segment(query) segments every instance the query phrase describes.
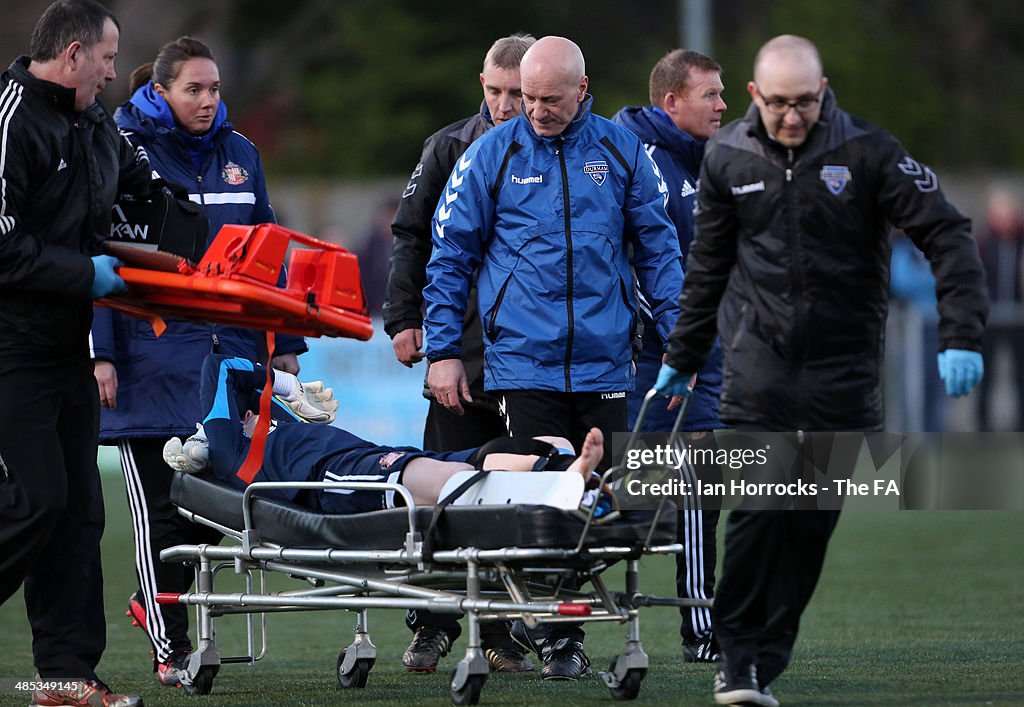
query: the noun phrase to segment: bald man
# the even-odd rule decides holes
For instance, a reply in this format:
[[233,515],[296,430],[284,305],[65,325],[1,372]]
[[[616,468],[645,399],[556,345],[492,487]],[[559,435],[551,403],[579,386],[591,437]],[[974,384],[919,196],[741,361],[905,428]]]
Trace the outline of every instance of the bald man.
[[[472,399],[461,359],[463,318],[474,273],[484,340],[484,389],[499,398],[511,434],[529,436],[542,429],[580,445],[591,426],[610,432],[626,429],[626,392],[635,385],[631,347],[639,307],[632,271],[650,308],[661,342],[665,342],[678,313],[676,299],[682,280],[678,238],[664,207],[668,190],[637,136],[592,112],[584,59],[579,47],[563,37],[543,37],[526,52],[520,66],[524,114],[486,132],[467,150],[452,172],[433,218],[433,252],[427,268],[425,352],[430,364],[427,380],[436,400],[458,415]],[[586,672],[588,663],[582,649],[583,631],[560,623],[544,638],[533,639],[545,664],[541,676],[547,679],[575,680]],[[612,459],[611,434],[605,435],[605,459]]]
[[[837,431],[876,431],[882,428],[881,364],[888,299],[891,224],[900,227],[929,260],[937,281],[940,341],[937,366],[951,396],[966,395],[982,376],[981,340],[988,311],[983,272],[968,220],[944,198],[934,172],[916,160],[887,132],[838,108],[815,45],[803,37],[783,35],[766,42],[757,55],[748,91],[753,102],[745,117],[722,128],[708,144],[700,176],[695,240],[690,252],[681,310],[656,387],[664,393],[683,393],[692,372],[700,370],[719,332],[725,355],[720,417],[742,430],[783,432],[773,443],[774,472],[793,474],[836,471],[836,457],[822,468],[821,450],[832,450]],[[795,499],[783,499],[766,510],[736,510],[728,518],[723,572],[713,607],[721,658],[713,695],[719,704],[778,704],[767,688],[789,663],[800,619],[817,582],[839,510],[791,511]],[[768,471],[769,465],[744,470],[749,481]]]

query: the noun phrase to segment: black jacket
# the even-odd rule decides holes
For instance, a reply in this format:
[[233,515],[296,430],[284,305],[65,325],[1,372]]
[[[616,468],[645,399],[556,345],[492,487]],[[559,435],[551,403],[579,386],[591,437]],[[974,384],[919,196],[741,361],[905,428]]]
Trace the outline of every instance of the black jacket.
[[884,325],[887,317],[892,226],[902,228],[929,260],[937,281],[940,348],[979,350],[988,309],[983,272],[968,220],[944,198],[933,171],[912,159],[896,139],[883,130],[838,109],[830,89],[825,94],[821,118],[802,146],[790,151],[768,137],[754,105],[743,118],[727,125],[710,141],[701,170],[695,240],[689,258],[679,320],[671,338],[667,362],[681,372],[699,370],[716,334],[720,332],[725,353],[721,415],[724,420],[772,429],[845,430],[879,429],[883,419],[881,384]]
[[0,216],[0,370],[10,370],[32,362],[54,364],[88,358],[89,331],[92,317],[91,285],[95,274],[90,257],[99,253],[102,241],[109,235],[112,206],[118,193],[148,192],[150,180],[149,161],[121,136],[107,111],[97,102],[79,114],[74,109],[75,91],[34,77],[28,72],[29,58],[20,56],[0,78],[0,144],[3,187]]
[[[486,103],[482,102],[479,113],[446,126],[432,135],[425,141],[420,159],[405,190],[392,225],[393,247],[383,313],[385,332],[392,338],[403,330],[423,327],[423,289],[426,284],[426,268],[432,252],[431,222],[439,200],[455,164],[472,142],[493,126]],[[476,404],[497,412],[497,402],[484,391],[482,329],[478,314],[475,284],[470,291],[463,327],[461,358],[465,368],[471,393]],[[433,398],[428,388],[424,385],[424,397]]]

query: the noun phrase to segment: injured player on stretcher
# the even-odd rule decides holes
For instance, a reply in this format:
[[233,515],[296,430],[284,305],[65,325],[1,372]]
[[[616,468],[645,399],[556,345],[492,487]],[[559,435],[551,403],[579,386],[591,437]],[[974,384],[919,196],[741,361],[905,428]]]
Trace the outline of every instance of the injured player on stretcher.
[[[603,433],[598,428],[591,428],[577,457],[568,440],[560,437],[540,437],[529,440],[501,438],[476,449],[439,453],[408,447],[380,446],[326,423],[333,422],[338,405],[331,390],[320,383],[302,383],[290,374],[273,370],[274,413],[264,448],[262,466],[252,481],[388,482],[405,486],[418,506],[436,504],[443,485],[456,473],[473,469],[521,471],[564,469],[582,475],[585,485],[596,486],[597,478],[592,472],[603,456]],[[195,435],[183,442],[172,437],[164,447],[164,460],[175,470],[191,473],[211,469],[219,479],[241,490],[248,485],[237,473],[247,456],[257,421],[258,395],[266,380],[266,369],[245,359],[210,354],[204,362],[200,389],[201,403],[205,416]],[[358,490],[328,487],[311,493],[298,489],[266,489],[262,496],[295,502],[323,512],[349,514],[392,508],[402,500],[391,490]]]

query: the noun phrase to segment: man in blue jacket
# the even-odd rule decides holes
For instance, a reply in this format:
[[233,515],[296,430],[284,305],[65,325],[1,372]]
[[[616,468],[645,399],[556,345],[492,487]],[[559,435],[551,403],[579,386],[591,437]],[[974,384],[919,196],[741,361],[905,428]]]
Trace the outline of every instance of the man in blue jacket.
[[[668,212],[676,227],[684,265],[692,240],[699,171],[706,141],[718,131],[726,105],[722,97],[721,66],[711,58],[694,51],[674,49],[656,63],[649,78],[650,106],[622,108],[611,120],[635,132],[659,168],[669,188]],[[707,600],[713,596],[716,558],[716,532],[720,511],[700,508],[700,497],[685,496],[678,529],[685,552],[677,557],[677,591],[681,598]],[[722,347],[716,342],[706,364],[699,372],[683,429],[691,433],[724,428],[717,411],[722,378]],[[665,349],[646,305],[642,301],[640,315],[644,328],[635,389],[627,397],[630,428],[634,425],[646,392],[654,385]],[[689,662],[716,662],[718,650],[712,638],[710,609],[701,607],[680,608],[684,661]],[[675,413],[669,410],[667,397],[650,402],[642,431],[650,433],[669,433],[673,427]],[[687,445],[715,444],[713,435],[687,435]],[[703,476],[715,470],[697,470],[684,465],[684,473]]]
[[[626,429],[626,391],[632,389],[634,374],[630,343],[637,324],[638,309],[631,266],[664,342],[678,312],[675,298],[683,282],[676,233],[664,207],[668,189],[636,135],[592,113],[583,54],[573,42],[561,37],[544,37],[527,51],[520,66],[524,114],[485,133],[460,158],[438,203],[433,222],[433,253],[427,269],[425,351],[430,364],[428,383],[437,401],[458,414],[464,401],[472,401],[460,355],[463,319],[473,272],[477,270],[478,305],[484,332],[485,389],[499,396],[510,431],[518,437],[557,433],[579,446],[591,426],[610,431]],[[580,628],[561,625],[537,642],[545,679],[578,679],[587,667]],[[606,438],[605,459],[612,459],[610,433]]]

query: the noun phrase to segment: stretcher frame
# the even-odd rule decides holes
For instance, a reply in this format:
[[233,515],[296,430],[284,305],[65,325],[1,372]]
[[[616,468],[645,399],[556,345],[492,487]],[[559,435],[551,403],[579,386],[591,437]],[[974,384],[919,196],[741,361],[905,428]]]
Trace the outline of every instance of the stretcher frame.
[[[377,656],[367,625],[370,609],[428,610],[439,613],[465,613],[467,623],[465,655],[452,670],[449,688],[453,705],[477,704],[491,669],[481,647],[480,625],[484,622],[520,619],[530,628],[542,624],[609,621],[627,625],[626,644],[607,670],[598,673],[614,700],[636,699],[650,663],[641,643],[639,609],[648,606],[706,607],[710,602],[647,594],[640,591],[639,562],[642,555],[681,554],[683,547],[677,542],[657,542],[656,533],[670,519],[674,538],[675,507],[664,499],[654,511],[642,542],[627,545],[588,543],[599,523],[595,503],[583,517],[579,539],[562,547],[507,547],[484,549],[470,545],[425,552],[423,532],[411,494],[402,485],[379,482],[253,482],[241,495],[243,527],[236,529],[182,507],[178,511],[189,520],[213,527],[235,541],[236,545],[181,545],[162,550],[160,560],[194,565],[196,579],[194,592],[157,595],[157,603],[197,606],[197,644],[180,675],[189,694],[208,694],[222,663],[255,663],[266,655],[266,614],[339,608],[357,613],[354,641],[337,653],[336,675],[340,688],[364,688]],[[311,491],[327,488],[395,492],[404,500],[407,525],[402,546],[356,550],[329,548],[301,549],[268,542],[257,522],[254,503],[271,504],[259,491],[287,489]],[[222,657],[216,647],[214,625],[217,617],[247,614],[247,656]],[[263,580],[265,572],[281,572],[307,582],[310,587],[269,593]],[[228,568],[245,577],[244,593],[217,593],[214,586],[217,573]],[[610,591],[602,575],[615,562],[622,562],[626,578],[623,591]],[[651,400],[657,393],[648,391],[629,444],[634,444]],[[614,465],[602,476],[602,483],[612,482],[622,469]],[[254,614],[261,614],[259,651],[256,647]],[[566,581],[572,577],[580,588],[589,581],[593,591],[567,588]],[[679,430],[686,405],[682,407],[673,434]]]

